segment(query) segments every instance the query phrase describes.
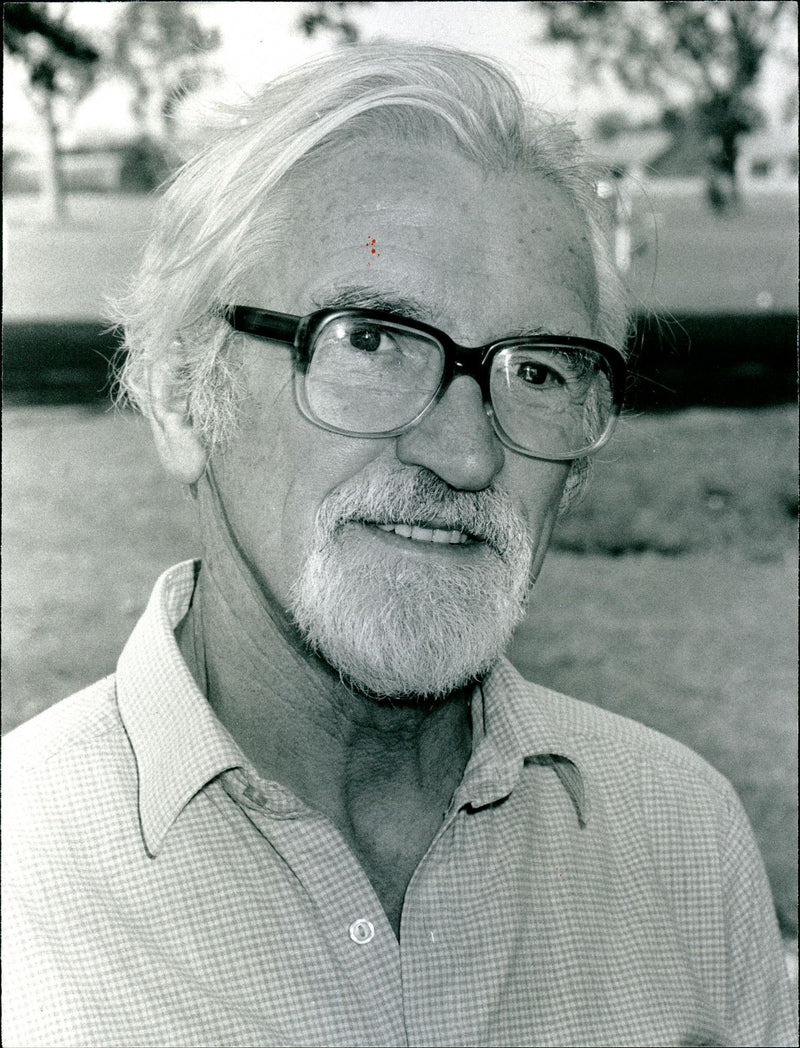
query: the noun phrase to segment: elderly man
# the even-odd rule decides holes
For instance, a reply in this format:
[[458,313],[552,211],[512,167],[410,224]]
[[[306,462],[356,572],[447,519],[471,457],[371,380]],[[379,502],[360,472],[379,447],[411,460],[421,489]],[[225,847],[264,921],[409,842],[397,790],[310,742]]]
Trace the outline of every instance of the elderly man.
[[368,47],[325,59],[275,82],[224,121],[169,189],[136,287],[122,310],[128,354],[121,382],[150,419],[161,459],[195,499],[203,556],[163,575],[112,676],[58,705],[11,735],[6,766],[6,1045],[667,1045],[792,1043],[791,1008],[769,890],[745,817],[729,785],[693,753],[643,727],[523,681],[502,657],[541,565],[558,512],[583,481],[587,456],[608,439],[623,397],[625,318],[598,220],[593,183],[567,130],[525,106],[510,80],[481,59],[434,49]]

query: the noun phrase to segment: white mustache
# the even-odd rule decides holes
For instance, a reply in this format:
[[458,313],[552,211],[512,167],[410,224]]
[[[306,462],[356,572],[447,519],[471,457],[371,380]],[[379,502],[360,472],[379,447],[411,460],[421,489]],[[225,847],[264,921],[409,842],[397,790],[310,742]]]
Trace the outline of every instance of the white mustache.
[[344,524],[355,521],[373,523],[396,523],[461,531],[488,544],[504,560],[509,551],[528,541],[527,524],[514,507],[509,494],[495,487],[478,491],[455,491],[432,472],[422,467],[372,463],[355,477],[343,483],[325,498],[317,515],[317,525],[324,539],[330,539]]

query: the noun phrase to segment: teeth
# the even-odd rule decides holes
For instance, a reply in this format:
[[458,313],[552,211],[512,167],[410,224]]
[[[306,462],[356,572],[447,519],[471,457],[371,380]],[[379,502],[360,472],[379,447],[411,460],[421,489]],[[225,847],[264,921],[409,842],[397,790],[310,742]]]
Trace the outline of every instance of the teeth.
[[378,528],[386,532],[393,532],[402,537],[421,542],[431,542],[441,544],[466,544],[470,541],[467,535],[459,530],[449,530],[401,524],[376,524]]

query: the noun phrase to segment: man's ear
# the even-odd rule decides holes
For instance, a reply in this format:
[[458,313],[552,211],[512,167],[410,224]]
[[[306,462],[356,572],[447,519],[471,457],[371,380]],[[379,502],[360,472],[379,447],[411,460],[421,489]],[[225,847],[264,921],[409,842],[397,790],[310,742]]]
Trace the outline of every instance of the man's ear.
[[194,485],[204,473],[209,455],[189,416],[185,396],[176,391],[174,379],[168,360],[162,359],[150,365],[148,379],[150,394],[150,413],[149,418],[159,456],[168,473],[184,485]]

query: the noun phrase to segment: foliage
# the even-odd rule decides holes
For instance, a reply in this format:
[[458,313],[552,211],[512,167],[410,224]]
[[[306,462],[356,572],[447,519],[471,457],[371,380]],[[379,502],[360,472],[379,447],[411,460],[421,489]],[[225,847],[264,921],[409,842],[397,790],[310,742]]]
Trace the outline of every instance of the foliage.
[[31,86],[50,93],[72,93],[77,89],[84,90],[91,83],[95,65],[100,56],[91,44],[66,24],[63,15],[57,19],[49,13],[44,3],[13,3],[3,5],[4,46],[9,53],[20,57],[26,66]]
[[339,0],[339,2],[322,2],[305,5],[303,12],[299,15],[297,24],[301,31],[309,38],[314,36],[320,31],[331,33],[342,43],[353,44],[358,42],[360,35],[359,27],[346,12],[347,8],[365,6],[370,0]]
[[689,111],[700,126],[708,145],[708,160],[713,173],[734,180],[739,136],[759,126],[763,118],[752,95],[754,86],[781,20],[795,15],[795,5],[784,0],[741,0],[735,3],[688,0],[678,3],[652,0],[646,3],[592,2],[581,3],[542,2],[530,5],[545,17],[547,32],[552,40],[572,43],[589,75],[598,80],[609,71],[631,92],[648,94],[673,111],[677,104]]
[[198,88],[211,73],[206,57],[220,45],[220,32],[216,29],[205,29],[191,11],[188,2],[138,2],[120,4],[118,15],[113,28],[109,61],[111,71],[126,80],[133,88],[132,112],[145,138],[161,142],[171,137],[171,117],[181,99]]

